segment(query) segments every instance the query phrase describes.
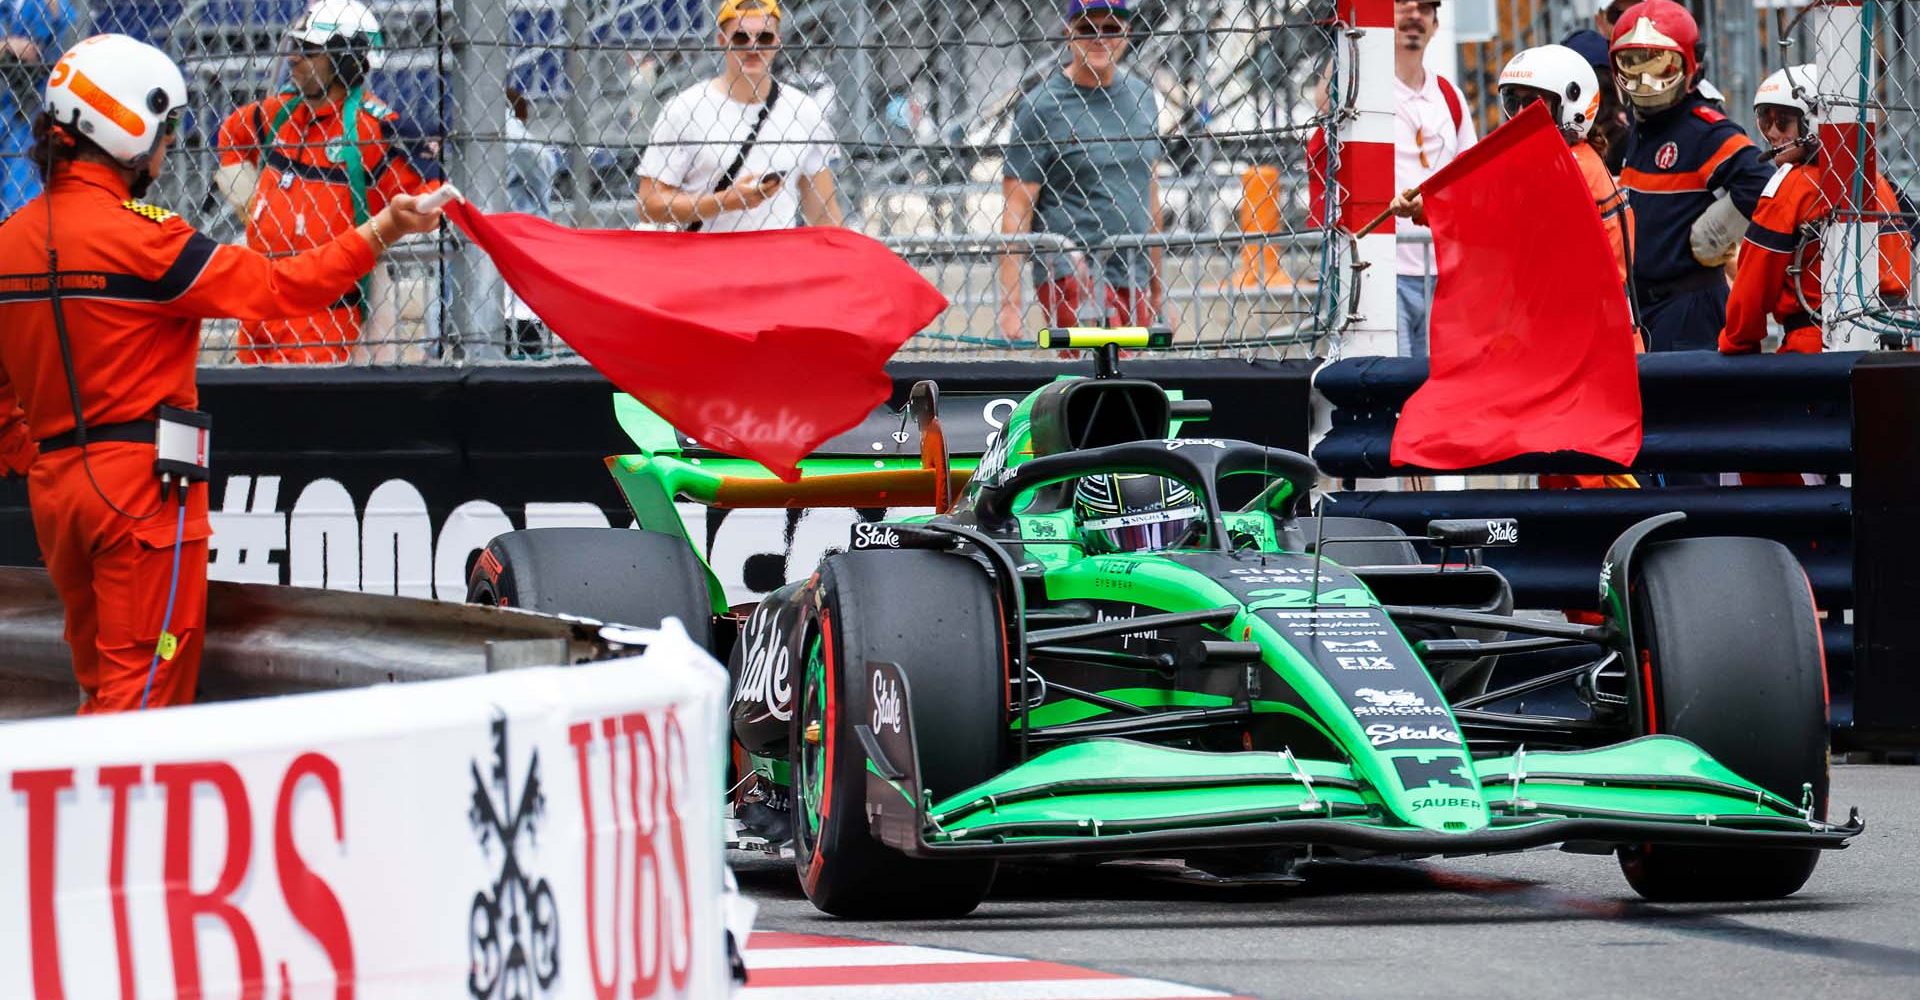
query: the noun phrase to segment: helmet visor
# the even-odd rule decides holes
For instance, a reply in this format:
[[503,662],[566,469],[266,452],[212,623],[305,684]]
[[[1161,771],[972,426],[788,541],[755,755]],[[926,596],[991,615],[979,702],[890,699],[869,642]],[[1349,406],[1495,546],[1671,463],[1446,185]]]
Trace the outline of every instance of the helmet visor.
[[1556,96],[1537,88],[1515,85],[1508,85],[1499,88],[1499,99],[1504,118],[1511,119],[1515,117],[1536,101],[1543,100],[1547,102],[1549,113],[1558,125],[1560,118],[1559,100]]
[[1107,552],[1131,552],[1154,551],[1186,547],[1197,537],[1204,513],[1199,505],[1084,520],[1081,527],[1089,549]]
[[1622,90],[1629,98],[1637,101],[1664,96],[1678,85],[1685,73],[1684,59],[1678,51],[1658,49],[1627,48],[1615,53],[1613,59],[1617,80]]
[[1796,138],[1803,134],[1804,116],[1800,110],[1789,106],[1770,104],[1762,104],[1755,107],[1756,124],[1765,132],[1791,132]]

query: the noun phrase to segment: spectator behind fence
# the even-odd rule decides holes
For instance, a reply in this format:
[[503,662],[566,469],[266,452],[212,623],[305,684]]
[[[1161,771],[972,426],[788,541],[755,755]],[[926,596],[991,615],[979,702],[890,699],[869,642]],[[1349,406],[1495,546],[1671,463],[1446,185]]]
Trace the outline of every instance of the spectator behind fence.
[[[1781,165],[1759,201],[1748,228],[1718,345],[1722,354],[1758,353],[1769,313],[1780,322],[1784,335],[1778,350],[1784,353],[1818,353],[1824,348],[1821,324],[1822,230],[1832,211],[1821,191],[1826,164],[1821,161],[1816,130],[1822,111],[1817,94],[1817,67],[1809,64],[1779,70],[1762,83],[1755,95],[1755,113],[1762,134],[1777,153],[1772,162]],[[1869,212],[1880,216],[1878,292],[1891,307],[1904,302],[1909,294],[1912,259],[1906,232],[1895,221],[1900,208],[1885,176],[1875,176]]]
[[[1067,66],[1024,93],[1014,114],[1003,172],[1002,233],[1052,232],[1097,255],[1044,252],[1032,256],[1036,297],[1050,326],[1078,326],[1081,301],[1093,297],[1095,267],[1105,284],[1104,314],[1109,325],[1148,325],[1160,311],[1162,250],[1121,250],[1100,254],[1096,248],[1111,237],[1157,233],[1160,229],[1160,202],[1155,167],[1160,155],[1157,103],[1151,85],[1118,69],[1128,47],[1133,13],[1127,0],[1069,0],[1065,15]],[[1007,254],[999,261],[1000,304],[997,323],[1001,336],[1010,341],[1025,337],[1019,254]]]
[[[546,218],[551,218],[555,178],[561,167],[561,153],[556,147],[533,137],[526,125],[532,114],[530,102],[520,90],[508,86],[506,93],[508,107],[504,127],[507,150],[507,178],[508,206],[511,211]],[[548,355],[546,330],[539,319],[517,294],[503,284],[507,333],[506,355],[510,358],[539,359]]]
[[[1628,191],[1634,287],[1639,317],[1647,331],[1652,351],[1711,350],[1726,316],[1728,285],[1720,268],[1731,255],[1744,217],[1749,217],[1773,172],[1743,130],[1699,92],[1698,26],[1686,8],[1672,0],[1652,0],[1630,8],[1616,26],[1610,50],[1615,84],[1636,111],[1620,181]],[[1707,234],[1731,232],[1731,240]]]
[[0,90],[0,187],[0,218],[6,218],[42,191],[41,179],[28,154],[33,144],[32,119],[41,102],[41,88],[47,76],[47,64],[60,50],[61,36],[72,27],[76,15],[71,0],[0,0],[0,76],[4,76],[5,89]]
[[[1476,140],[1475,129],[1456,85],[1424,67],[1424,55],[1438,22],[1440,2],[1399,0],[1395,3],[1396,29],[1394,90],[1396,107],[1395,180],[1397,192],[1416,188]],[[1397,247],[1398,354],[1409,357],[1426,357],[1428,319],[1433,290],[1433,257],[1430,243],[1402,240]],[[1408,222],[1397,227],[1404,236],[1431,237],[1425,227]]]
[[787,228],[795,224],[796,213],[806,225],[844,225],[831,166],[839,154],[820,103],[798,89],[780,84],[771,71],[781,43],[782,10],[776,0],[723,0],[716,13],[717,41],[725,54],[722,75],[682,91],[665,104],[656,120],[638,171],[638,215],[643,222],[677,225],[688,231],[730,232]]
[[[280,93],[238,108],[222,123],[217,142],[221,162],[215,184],[246,224],[248,246],[274,256],[293,254],[322,245],[377,214],[396,194],[425,192],[438,186],[436,162],[415,154],[401,135],[398,115],[366,89],[367,75],[380,62],[381,28],[371,11],[357,0],[319,0],[286,33],[283,51],[291,82]],[[244,363],[328,363],[399,360],[394,335],[394,297],[384,268],[377,267],[370,278],[324,311],[300,319],[242,323],[238,359]]]

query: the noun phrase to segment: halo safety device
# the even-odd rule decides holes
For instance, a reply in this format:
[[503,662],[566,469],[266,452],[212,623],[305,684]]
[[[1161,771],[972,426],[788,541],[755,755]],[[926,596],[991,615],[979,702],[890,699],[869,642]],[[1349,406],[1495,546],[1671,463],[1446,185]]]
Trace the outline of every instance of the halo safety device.
[[145,170],[146,162],[172,132],[188,98],[185,81],[178,67],[160,50],[123,34],[100,34],[79,42],[60,57],[48,76],[43,108],[58,126],[90,140],[120,165],[133,170]]
[[1106,473],[1082,477],[1075,486],[1074,507],[1088,552],[1099,553],[1158,551],[1191,546],[1199,536],[1205,523],[1205,510],[1189,487],[1172,479],[1146,474]]
[[1601,100],[1598,76],[1586,59],[1573,49],[1560,45],[1545,45],[1520,51],[1504,67],[1498,80],[1501,105],[1506,117],[1511,118],[1537,98],[1544,97],[1554,118],[1564,134],[1574,141],[1586,138],[1598,116]]
[[1648,111],[1664,110],[1678,103],[1691,88],[1699,70],[1697,51],[1700,38],[1697,23],[1685,7],[1671,0],[1649,0],[1630,9],[1616,25],[1610,49],[1615,80],[1622,95],[1635,106]]

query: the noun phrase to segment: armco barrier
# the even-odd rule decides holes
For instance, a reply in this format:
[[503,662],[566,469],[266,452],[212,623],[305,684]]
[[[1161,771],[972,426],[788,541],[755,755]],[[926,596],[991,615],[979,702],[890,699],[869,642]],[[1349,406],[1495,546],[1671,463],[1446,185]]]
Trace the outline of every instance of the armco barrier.
[[723,997],[729,985],[721,907],[724,671],[670,624],[640,657],[595,664],[103,717],[0,725],[0,997],[471,997],[476,998]]
[[[1487,551],[1485,560],[1509,577],[1521,607],[1586,609],[1596,606],[1599,565],[1607,546],[1619,531],[1642,517],[1679,509],[1689,520],[1672,534],[1743,534],[1777,539],[1794,551],[1807,571],[1825,620],[1837,737],[1855,746],[1920,745],[1920,631],[1910,610],[1920,604],[1920,543],[1914,534],[1920,511],[1920,357],[1903,353],[1744,357],[1682,352],[1640,358],[1646,437],[1637,467],[1675,472],[1786,472],[1850,474],[1852,485],[1760,488],[1703,486],[1640,490],[1349,492],[1335,494],[1334,513],[1383,519],[1417,534],[1431,518],[1518,517],[1522,528],[1519,547]],[[1427,377],[1424,361],[1376,358],[1331,363],[1316,374],[1315,387],[1333,406],[1332,428],[1313,453],[1326,473],[1345,479],[1402,476],[1424,471],[1389,464],[1390,443],[1400,406]],[[1526,456],[1475,472],[1614,472],[1609,464],[1577,455]]]

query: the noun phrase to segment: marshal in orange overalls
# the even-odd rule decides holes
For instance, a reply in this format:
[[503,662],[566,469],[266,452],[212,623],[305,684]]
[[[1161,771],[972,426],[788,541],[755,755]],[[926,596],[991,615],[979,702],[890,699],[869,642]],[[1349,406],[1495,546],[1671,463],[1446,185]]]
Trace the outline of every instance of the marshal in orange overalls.
[[[161,633],[173,562],[179,500],[161,501],[153,444],[138,440],[159,406],[196,407],[195,368],[201,317],[272,318],[307,314],[337,299],[375,263],[372,247],[352,228],[307,254],[274,260],[245,248],[215,244],[172,213],[133,201],[119,171],[99,163],[63,164],[49,190],[0,225],[0,423],[0,462],[17,471],[31,455],[22,431],[40,444],[28,474],[36,537],[66,609],[66,634],[87,713],[138,708]],[[189,489],[179,555],[179,581],[169,630],[178,643],[154,672],[147,705],[191,703],[197,679],[205,615],[208,522],[206,484]],[[61,296],[90,443],[83,449],[72,444],[75,423],[48,294],[48,200],[61,277]]]
[[[1749,223],[1718,344],[1721,354],[1759,353],[1769,313],[1781,323],[1784,335],[1778,351],[1785,353],[1821,353],[1824,344],[1820,322],[1822,271],[1820,234],[1808,230],[1832,214],[1821,192],[1824,167],[1817,162],[1784,167],[1769,183]],[[1904,300],[1908,294],[1912,262],[1907,236],[1892,219],[1898,219],[1899,207],[1885,177],[1876,177],[1872,209],[1884,219],[1878,241],[1880,255],[1879,294],[1893,300]],[[1796,254],[1802,259],[1797,280],[1791,272]]]
[[[380,211],[396,193],[422,194],[440,185],[410,158],[398,134],[398,115],[375,97],[360,99],[353,121],[355,143],[359,148],[366,216],[355,219],[352,167],[345,149],[345,100],[314,107],[295,93],[283,93],[240,107],[222,123],[217,142],[222,167],[247,161],[259,169],[259,182],[247,211],[248,246],[276,257],[318,247]],[[364,292],[356,285],[322,311],[293,319],[242,323],[239,360],[246,363],[335,363],[349,361],[360,334]]]

